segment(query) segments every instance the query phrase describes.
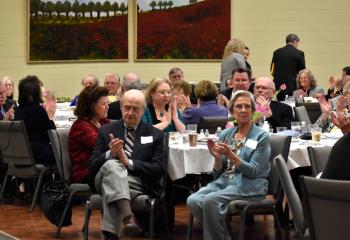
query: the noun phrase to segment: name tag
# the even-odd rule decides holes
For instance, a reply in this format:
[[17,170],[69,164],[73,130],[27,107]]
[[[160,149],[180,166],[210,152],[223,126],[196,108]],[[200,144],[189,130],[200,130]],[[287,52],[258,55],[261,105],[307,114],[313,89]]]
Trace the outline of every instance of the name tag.
[[258,142],[254,140],[250,139],[249,138],[245,144],[245,146],[246,146],[252,149],[256,149]]
[[153,141],[153,136],[141,136],[141,144],[143,144],[152,143]]

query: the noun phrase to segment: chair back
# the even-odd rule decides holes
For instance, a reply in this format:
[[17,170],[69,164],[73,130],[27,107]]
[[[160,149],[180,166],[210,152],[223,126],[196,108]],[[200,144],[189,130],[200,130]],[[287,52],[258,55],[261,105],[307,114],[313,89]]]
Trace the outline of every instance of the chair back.
[[321,108],[319,102],[314,102],[310,103],[296,103],[296,107],[300,106],[304,106],[311,122],[311,123],[315,123],[319,117],[322,113]]
[[68,139],[70,129],[68,128],[58,128],[60,129],[56,129],[48,130],[48,132],[51,143],[52,148],[58,169],[61,177],[65,184],[68,185],[71,183],[71,175],[72,167],[71,160],[69,156]]
[[311,239],[323,240],[328,239],[335,239],[340,240],[345,239],[349,239],[349,235],[350,223],[349,219],[350,213],[350,182],[348,181],[323,179],[319,179],[305,176],[306,177],[301,177],[301,186],[304,196],[306,212],[310,223],[310,235]]
[[161,199],[165,199],[166,192],[167,178],[167,168],[168,164],[169,150],[169,133],[165,133],[164,136],[164,159],[165,173],[162,178],[161,181],[162,189],[161,189],[159,198]]
[[273,163],[273,169],[277,172],[284,191],[287,198],[288,203],[293,216],[293,220],[295,229],[299,237],[303,237],[306,229],[302,205],[298,194],[296,190],[291,177],[285,159],[281,156],[283,155],[279,155],[274,158]]
[[27,167],[34,166],[35,163],[31,149],[29,140],[27,134],[24,123],[23,121],[0,121],[0,143],[3,160],[4,163],[8,164],[9,167]]
[[199,133],[201,129],[208,129],[208,130],[210,134],[214,134],[216,132],[217,128],[217,127],[221,127],[221,129],[224,129],[226,124],[228,121],[228,117],[201,117],[198,124],[197,131]]
[[[271,135],[270,142],[271,151],[270,160],[271,164],[273,160],[278,154],[281,154],[286,160],[288,157],[291,140],[291,137],[279,135],[274,134],[276,135]],[[281,185],[279,179],[278,175],[274,168],[271,167],[269,178],[269,188],[268,193],[273,195],[277,202],[278,201],[282,201],[283,194]]]
[[297,121],[301,122],[305,122],[307,124],[311,124],[311,122],[308,114],[306,110],[305,106],[301,106],[297,107],[294,107],[295,119]]
[[332,149],[332,147],[328,146],[318,147],[314,147],[308,146],[310,147],[307,147],[309,157],[311,165],[312,173],[312,174],[315,178],[320,172],[322,172],[326,165],[328,161],[330,153]]

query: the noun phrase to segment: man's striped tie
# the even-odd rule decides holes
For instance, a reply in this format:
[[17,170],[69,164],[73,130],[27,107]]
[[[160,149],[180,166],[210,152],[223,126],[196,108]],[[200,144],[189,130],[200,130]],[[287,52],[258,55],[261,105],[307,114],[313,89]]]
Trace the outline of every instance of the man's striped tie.
[[124,149],[126,154],[129,160],[130,158],[131,160],[132,150],[133,152],[134,140],[134,134],[135,130],[132,128],[128,128],[127,131],[126,138],[125,136]]

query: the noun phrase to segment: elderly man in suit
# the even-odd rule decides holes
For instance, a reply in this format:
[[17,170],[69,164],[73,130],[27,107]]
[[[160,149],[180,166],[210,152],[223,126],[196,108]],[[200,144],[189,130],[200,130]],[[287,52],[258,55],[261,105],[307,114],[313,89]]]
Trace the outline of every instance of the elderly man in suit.
[[300,41],[299,37],[295,34],[289,34],[286,38],[286,46],[285,46],[274,51],[270,69],[271,73],[274,78],[275,85],[278,87],[282,85],[282,84],[286,84],[287,88],[285,91],[281,91],[277,96],[278,101],[283,101],[286,94],[292,97],[294,89],[296,91],[296,77],[299,71],[305,69],[305,61],[304,52],[297,49],[299,45]]
[[290,129],[290,125],[294,118],[292,108],[288,105],[281,102],[275,101],[272,100],[275,90],[275,85],[273,81],[268,77],[260,77],[255,81],[254,95],[256,99],[256,105],[257,111],[261,111],[263,115],[269,123],[272,128],[276,131],[276,127],[286,127]]
[[103,210],[102,229],[105,239],[112,240],[119,239],[120,233],[120,226],[124,222],[124,236],[138,235],[141,231],[131,210],[130,203],[131,199],[140,194],[147,194],[155,196],[159,195],[161,188],[161,179],[165,172],[163,144],[163,132],[141,121],[140,120],[146,106],[144,95],[141,91],[133,89],[125,92],[121,100],[122,119],[107,125],[102,126],[99,130],[99,134],[94,151],[89,163],[90,172],[93,182],[92,186],[96,191],[102,195]]

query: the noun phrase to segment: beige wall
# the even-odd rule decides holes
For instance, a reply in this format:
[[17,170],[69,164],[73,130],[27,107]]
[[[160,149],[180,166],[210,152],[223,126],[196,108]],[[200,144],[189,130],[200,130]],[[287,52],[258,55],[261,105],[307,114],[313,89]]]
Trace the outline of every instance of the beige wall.
[[[285,37],[289,32],[297,33],[301,39],[300,47],[305,53],[307,67],[313,72],[321,85],[327,88],[327,80],[330,75],[339,75],[343,66],[350,65],[350,34],[349,27],[350,17],[347,0],[324,0],[320,1],[312,0],[297,0],[293,1],[275,0],[264,1],[242,0],[233,0],[232,9],[232,35],[239,37],[251,48],[250,62],[256,76],[268,75],[273,50],[284,45]],[[77,94],[81,88],[80,83],[81,77],[87,73],[95,73],[101,80],[106,72],[117,72],[120,76],[130,71],[138,72],[143,80],[147,82],[155,76],[166,76],[170,67],[178,66],[184,69],[186,80],[195,82],[205,79],[217,81],[219,77],[220,62],[162,62],[156,63],[146,62],[134,62],[133,44],[134,40],[134,11],[129,11],[129,62],[87,63],[27,64],[26,60],[27,48],[27,25],[26,8],[27,0],[0,0],[0,76],[9,75],[18,80],[28,74],[38,75],[48,89],[54,89],[58,96],[67,96],[71,97]],[[134,9],[134,0],[130,0],[130,9]]]

